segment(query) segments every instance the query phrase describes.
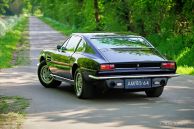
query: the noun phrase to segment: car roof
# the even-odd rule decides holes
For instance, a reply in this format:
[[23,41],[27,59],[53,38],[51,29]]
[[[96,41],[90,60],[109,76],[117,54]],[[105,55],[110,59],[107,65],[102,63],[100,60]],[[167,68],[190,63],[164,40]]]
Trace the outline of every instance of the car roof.
[[74,33],[71,35],[78,35],[84,37],[88,39],[94,38],[109,37],[126,37],[124,36],[129,37],[140,37],[142,36],[134,35],[121,34],[117,33]]

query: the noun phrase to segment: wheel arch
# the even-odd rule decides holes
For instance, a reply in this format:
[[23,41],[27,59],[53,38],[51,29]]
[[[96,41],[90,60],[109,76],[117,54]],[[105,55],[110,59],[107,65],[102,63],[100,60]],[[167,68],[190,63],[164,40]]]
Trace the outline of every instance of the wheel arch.
[[74,63],[72,67],[72,77],[74,80],[75,71],[76,73],[77,68],[79,68],[78,64]]
[[41,56],[39,60],[39,62],[46,61],[46,58],[43,56]]

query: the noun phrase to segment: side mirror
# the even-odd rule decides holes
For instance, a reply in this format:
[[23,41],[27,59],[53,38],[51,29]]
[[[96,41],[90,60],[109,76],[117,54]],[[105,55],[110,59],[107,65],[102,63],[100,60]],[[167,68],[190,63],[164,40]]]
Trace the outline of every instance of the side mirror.
[[57,45],[58,52],[59,50],[63,51],[68,50],[66,48],[60,45]]
[[58,50],[61,49],[62,46],[61,45],[57,45],[57,48]]

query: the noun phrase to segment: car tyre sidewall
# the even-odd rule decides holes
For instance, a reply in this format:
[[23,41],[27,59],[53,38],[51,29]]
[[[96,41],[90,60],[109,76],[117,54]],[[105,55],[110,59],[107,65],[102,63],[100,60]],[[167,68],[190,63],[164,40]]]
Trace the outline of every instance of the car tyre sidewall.
[[158,97],[162,95],[164,88],[164,86],[159,87],[146,90],[145,92],[148,98],[149,97]]
[[[84,99],[88,99],[93,98],[94,92],[93,94],[94,88],[93,86],[88,84],[88,83],[83,76],[83,75],[80,70],[79,68],[78,68],[75,73],[74,78],[74,84],[75,82],[74,87],[75,93],[78,98]],[[80,93],[78,93],[77,87],[78,83],[77,85],[78,80],[77,82],[78,78],[76,77],[81,77],[82,79],[82,87]]]
[[41,75],[41,71],[46,65],[47,67],[46,61],[41,61],[43,62],[40,62],[38,69],[38,78],[41,84],[46,88],[55,88],[59,86],[60,86],[61,82],[62,81],[55,80],[54,78],[48,83],[47,83],[42,79]]

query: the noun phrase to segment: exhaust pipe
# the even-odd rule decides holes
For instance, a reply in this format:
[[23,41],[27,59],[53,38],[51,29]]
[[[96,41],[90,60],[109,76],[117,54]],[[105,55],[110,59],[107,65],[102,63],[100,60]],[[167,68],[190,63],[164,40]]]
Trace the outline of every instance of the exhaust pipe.
[[112,80],[109,84],[111,88],[112,86],[112,88],[116,86],[116,83],[113,81]]
[[160,83],[161,86],[165,86],[166,85],[166,81],[165,80],[161,80]]

